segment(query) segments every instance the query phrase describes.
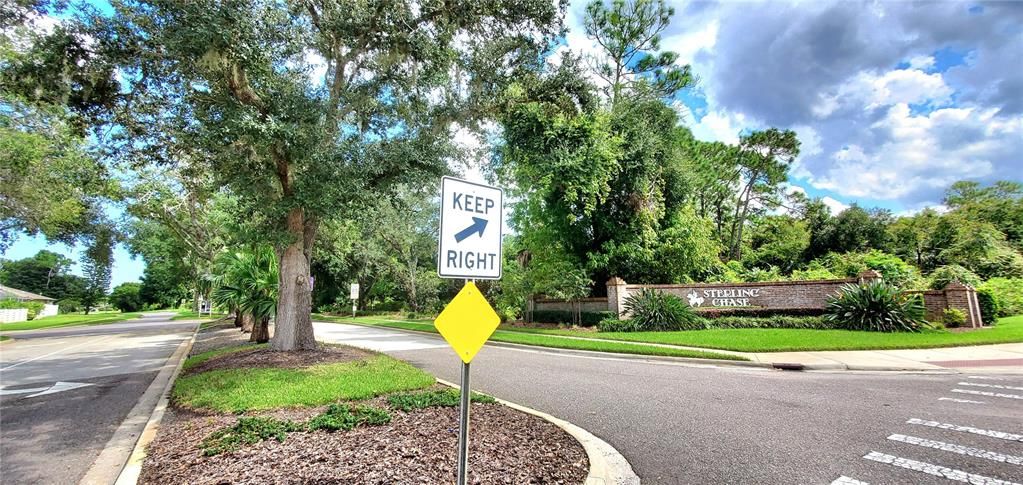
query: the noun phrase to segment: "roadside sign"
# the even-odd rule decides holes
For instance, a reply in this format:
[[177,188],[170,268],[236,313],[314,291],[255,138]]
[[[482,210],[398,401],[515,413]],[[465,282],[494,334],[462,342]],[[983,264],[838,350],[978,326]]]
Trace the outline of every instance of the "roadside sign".
[[443,177],[441,185],[441,213],[438,250],[438,275],[443,278],[490,279],[501,279],[502,271],[503,189],[449,177]]
[[466,364],[470,362],[487,340],[497,328],[500,322],[500,318],[487,301],[475,284],[468,281],[451,302],[447,305],[434,322],[435,327],[442,336]]
[[350,286],[350,299],[357,300],[359,297],[360,287],[358,283],[352,283]]

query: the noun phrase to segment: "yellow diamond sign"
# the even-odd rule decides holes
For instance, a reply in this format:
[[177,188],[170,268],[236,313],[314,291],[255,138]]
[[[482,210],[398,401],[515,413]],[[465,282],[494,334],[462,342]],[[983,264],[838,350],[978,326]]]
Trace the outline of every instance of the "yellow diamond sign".
[[463,288],[445,308],[435,320],[434,324],[438,331],[465,363],[469,363],[499,325],[501,320],[473,282],[466,282]]

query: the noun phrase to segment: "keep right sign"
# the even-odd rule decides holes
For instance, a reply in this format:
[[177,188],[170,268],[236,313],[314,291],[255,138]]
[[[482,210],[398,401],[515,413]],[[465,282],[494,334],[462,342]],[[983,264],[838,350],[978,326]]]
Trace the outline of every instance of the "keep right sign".
[[442,177],[442,186],[439,252],[438,257],[438,275],[444,278],[486,279],[501,279],[502,271],[503,191],[499,188],[450,177]]

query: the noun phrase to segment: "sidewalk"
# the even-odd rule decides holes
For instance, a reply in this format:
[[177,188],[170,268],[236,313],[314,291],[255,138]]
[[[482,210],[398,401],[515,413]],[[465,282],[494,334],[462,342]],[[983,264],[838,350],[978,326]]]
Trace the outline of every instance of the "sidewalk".
[[790,364],[809,370],[873,370],[896,371],[954,371],[1014,373],[1023,374],[1023,344],[1019,343],[927,349],[844,351],[781,352],[743,354],[754,362],[769,363],[778,366]]

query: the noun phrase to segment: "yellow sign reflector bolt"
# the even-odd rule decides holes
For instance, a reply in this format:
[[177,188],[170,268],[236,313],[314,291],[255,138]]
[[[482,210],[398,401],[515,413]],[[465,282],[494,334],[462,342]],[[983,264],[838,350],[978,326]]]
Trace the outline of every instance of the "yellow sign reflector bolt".
[[447,342],[465,363],[469,363],[497,328],[500,322],[499,317],[473,282],[466,282],[464,286],[434,321],[435,327]]

